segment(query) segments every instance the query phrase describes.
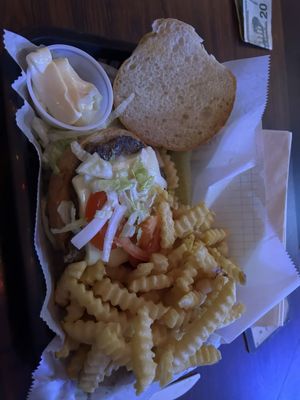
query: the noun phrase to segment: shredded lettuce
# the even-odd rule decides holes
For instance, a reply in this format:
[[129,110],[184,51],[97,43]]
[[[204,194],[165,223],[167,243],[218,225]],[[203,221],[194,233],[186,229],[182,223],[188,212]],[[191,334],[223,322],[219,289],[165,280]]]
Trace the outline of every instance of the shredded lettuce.
[[107,192],[112,191],[121,192],[130,189],[134,183],[132,181],[125,177],[121,178],[109,179],[98,179],[91,182],[91,185],[93,192],[103,191]]
[[120,237],[133,237],[135,233],[136,229],[136,226],[134,225],[130,225],[126,223],[124,226],[120,235]]
[[43,148],[46,148],[49,143],[49,139],[48,134],[49,126],[41,119],[37,117],[34,117],[32,121],[32,127],[35,132],[38,136],[38,138]]
[[132,174],[137,181],[139,186],[140,191],[151,189],[150,188],[153,184],[154,181],[154,177],[149,175],[148,171],[140,160],[141,159],[137,159],[133,165],[131,171]]
[[132,201],[131,197],[124,191],[119,194],[120,203],[126,205],[128,210],[130,210],[130,212],[135,209],[135,205],[134,201]]
[[111,113],[106,122],[106,126],[109,126],[113,121],[121,116],[125,111],[128,106],[133,100],[135,96],[134,92],[133,94],[132,92],[128,97],[121,102]]
[[57,234],[69,232],[73,232],[75,233],[82,227],[86,225],[86,220],[84,219],[78,219],[80,220],[76,220],[68,224],[61,228],[52,228],[51,231],[53,234]]
[[71,201],[61,201],[57,209],[57,211],[61,218],[64,224],[70,224],[70,223],[75,221],[76,214],[76,210],[73,202]]
[[142,229],[140,228],[138,228],[137,233],[137,240],[138,242],[141,238],[142,234]]
[[64,139],[66,140],[61,140],[54,143],[49,143],[45,149],[45,150],[42,156],[42,159],[45,165],[50,167],[54,173],[58,174],[60,172],[58,167],[57,164],[59,160],[63,153],[70,144],[71,141],[68,139]]
[[104,219],[110,219],[112,215],[112,209],[109,204],[105,204],[102,208],[101,210],[97,210],[95,214],[95,218]]
[[91,155],[88,155],[88,156],[85,161],[82,162],[76,170],[77,173],[81,175],[86,175],[98,178],[111,179],[113,176],[112,167],[110,163],[110,162],[103,160],[96,152]]

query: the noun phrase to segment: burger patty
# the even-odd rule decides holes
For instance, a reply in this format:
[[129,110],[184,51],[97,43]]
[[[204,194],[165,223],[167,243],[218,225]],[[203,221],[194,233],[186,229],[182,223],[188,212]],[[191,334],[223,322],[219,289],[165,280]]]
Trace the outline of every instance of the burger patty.
[[128,136],[120,136],[113,139],[103,144],[95,144],[91,143],[87,144],[85,150],[91,153],[96,151],[100,157],[108,162],[112,157],[116,157],[122,155],[128,155],[136,153],[144,147],[143,143],[132,137]]
[[[51,174],[49,185],[47,207],[50,228],[62,228],[64,224],[57,210],[62,201],[73,201],[78,211],[78,203],[76,194],[72,184],[72,179],[75,175],[75,171],[80,163],[69,147],[63,154],[58,164],[59,174]],[[136,153],[144,147],[143,143],[129,136],[119,136],[103,144],[95,143],[89,143],[85,146],[85,150],[91,153],[97,152],[102,159],[108,161],[114,157],[122,155],[128,155]],[[82,250],[78,250],[70,243],[71,233],[68,232],[54,235],[57,246],[63,253],[65,262],[71,263],[84,258],[84,254]]]

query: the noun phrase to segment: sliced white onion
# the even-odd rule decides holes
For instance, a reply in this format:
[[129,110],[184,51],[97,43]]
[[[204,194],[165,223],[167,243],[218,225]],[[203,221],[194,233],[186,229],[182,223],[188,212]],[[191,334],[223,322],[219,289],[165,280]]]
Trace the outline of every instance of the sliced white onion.
[[115,236],[119,225],[122,219],[126,212],[127,208],[123,205],[119,205],[115,209],[111,218],[109,222],[107,231],[104,239],[103,252],[102,259],[104,262],[108,262],[109,260],[111,249],[113,242],[113,240]]
[[64,201],[61,201],[57,209],[58,214],[59,214],[64,224],[70,224],[70,223],[75,221],[76,211],[74,204],[72,201],[68,201],[62,200]]
[[85,246],[86,251],[86,255],[85,260],[87,263],[87,265],[93,265],[98,261],[102,259],[102,252],[98,249],[91,243],[87,243],[86,248]]
[[106,216],[106,217],[101,219],[97,217],[94,218],[89,224],[76,235],[72,238],[71,242],[76,248],[80,250],[83,247],[99,232],[108,220],[110,216]]
[[111,113],[106,122],[106,126],[109,126],[114,120],[118,118],[124,113],[126,109],[133,100],[135,96],[135,93],[131,93],[128,97],[121,102]]
[[125,224],[120,235],[120,237],[128,237],[130,238],[134,236],[136,230],[136,226],[134,225]]
[[92,154],[92,155],[88,153],[88,155],[84,161],[77,167],[76,172],[81,175],[89,175],[97,178],[112,179],[113,175],[112,168],[112,166],[109,161],[107,161],[103,160],[96,152]]
[[86,151],[85,151],[77,141],[73,141],[70,146],[71,146],[71,150],[76,157],[81,161],[83,162],[83,161],[87,160],[87,158],[91,155]]
[[95,214],[95,218],[96,217],[100,219],[106,219],[104,218],[110,219],[112,215],[113,211],[113,209],[108,201],[107,201],[100,210],[96,210]]
[[129,217],[121,232],[120,237],[130,237],[134,236],[136,229],[135,223],[138,217],[139,217],[139,213],[138,211],[134,211]]
[[107,201],[110,205],[113,208],[117,207],[119,204],[119,202],[117,192],[113,191],[111,191],[106,193],[107,197]]
[[131,214],[128,219],[127,223],[130,225],[134,225],[136,221],[139,216],[140,212],[139,214],[139,211],[136,211],[132,213]]

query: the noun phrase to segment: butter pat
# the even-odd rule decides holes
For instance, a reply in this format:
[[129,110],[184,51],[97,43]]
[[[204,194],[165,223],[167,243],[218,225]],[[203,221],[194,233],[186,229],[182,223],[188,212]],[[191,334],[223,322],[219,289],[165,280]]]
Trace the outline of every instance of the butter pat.
[[33,89],[41,104],[54,118],[66,124],[81,126],[89,124],[93,122],[100,107],[102,97],[98,89],[92,84],[81,79],[70,64],[67,58],[61,58],[53,59],[50,51],[47,47],[43,47],[27,55],[26,60],[31,73]]

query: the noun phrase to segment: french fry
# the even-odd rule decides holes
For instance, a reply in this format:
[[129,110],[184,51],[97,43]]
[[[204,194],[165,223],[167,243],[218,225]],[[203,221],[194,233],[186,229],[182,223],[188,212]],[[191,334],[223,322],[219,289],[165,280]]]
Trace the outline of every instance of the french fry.
[[204,302],[206,298],[206,295],[205,295],[200,292],[191,291],[183,296],[179,301],[178,304],[179,307],[185,310],[190,309],[196,307]]
[[69,378],[76,381],[78,380],[80,372],[82,369],[87,355],[90,349],[90,346],[83,344],[81,344],[79,348],[77,350],[71,357],[66,366],[66,371]]
[[167,313],[162,316],[160,320],[163,323],[169,328],[172,329],[176,329],[182,326],[186,319],[189,318],[189,314],[185,311],[180,309],[170,308],[167,312]]
[[197,275],[197,270],[195,267],[195,262],[194,264],[191,260],[186,262],[181,271],[181,273],[179,277],[175,280],[175,284],[174,285],[186,293],[190,291],[190,288],[194,281],[194,279]]
[[[117,371],[120,367],[121,366],[117,363],[119,362],[114,361],[110,361],[110,363],[108,365],[105,369],[104,374],[106,378],[107,375],[107,377],[111,376],[113,372]],[[129,370],[128,367],[127,370]]]
[[73,299],[72,299],[69,304],[66,308],[67,313],[65,317],[64,316],[64,321],[69,322],[74,322],[80,319],[83,315],[85,310],[84,307],[80,306],[80,305],[77,300]]
[[101,280],[105,274],[105,268],[102,262],[98,261],[97,263],[93,265],[87,266],[82,275],[80,279],[80,281],[86,285],[90,285],[91,286],[97,281]]
[[138,266],[132,271],[128,273],[127,274],[127,282],[131,282],[142,277],[144,277],[149,276],[152,271],[154,268],[154,263],[152,262],[147,262],[149,263],[144,263],[138,264]]
[[222,241],[226,238],[227,235],[225,230],[224,229],[220,229],[216,228],[214,229],[209,229],[204,232],[200,237],[203,242],[208,246],[213,246]]
[[228,326],[236,320],[240,318],[245,311],[245,307],[244,304],[240,303],[235,303],[224,320],[222,324],[222,327]]
[[188,249],[185,243],[182,243],[182,244],[171,251],[168,255],[169,264],[170,264],[172,268],[177,268],[178,266],[181,262],[184,256]]
[[96,298],[92,290],[88,290],[83,283],[79,283],[78,281],[73,278],[70,278],[69,283],[69,287],[70,295],[72,299],[76,299],[80,306],[85,308],[89,314],[95,317],[99,321],[101,320],[111,322],[109,321],[119,322],[125,331],[127,327],[127,319],[126,314],[120,313],[117,309],[112,307],[109,302],[103,302],[100,298]]
[[93,393],[98,386],[100,382],[104,380],[105,375],[105,371],[108,366],[110,362],[110,358],[104,355],[102,351],[98,349],[96,345],[92,345],[91,349],[86,356],[82,370],[80,376],[78,385],[84,392],[89,393]]
[[236,281],[237,282],[243,285],[246,283],[246,276],[244,272],[240,270],[241,269],[230,260],[226,258],[215,248],[210,248],[209,251],[216,261],[220,266],[228,275],[230,277]]
[[192,356],[190,356],[187,362],[178,367],[173,370],[173,373],[178,373],[183,371],[191,367],[195,367],[199,366],[210,365],[217,363],[221,359],[221,355],[220,351],[213,346],[211,345],[204,345]]
[[155,346],[162,346],[168,339],[168,328],[160,323],[154,322],[152,326],[152,330],[153,344]]
[[113,322],[105,322],[99,321],[99,322],[79,320],[73,323],[69,322],[62,322],[62,326],[67,335],[75,341],[91,345],[95,342],[100,333],[107,327],[112,327],[112,329],[119,334],[121,333],[121,328],[120,324]]
[[125,285],[128,279],[129,272],[130,270],[124,266],[122,265],[120,265],[116,267],[107,267],[106,270],[106,275],[114,282],[118,282]]
[[172,160],[169,154],[165,151],[161,151],[160,154],[161,158],[163,162],[164,170],[169,190],[173,190],[177,188],[179,183],[179,179],[177,174],[177,170],[175,164]]
[[164,294],[163,299],[164,304],[165,304],[172,307],[178,307],[179,300],[187,293],[177,286],[175,286],[170,289]]
[[153,273],[159,273],[157,274],[165,273],[168,271],[169,263],[168,259],[165,255],[157,253],[152,253],[154,254],[151,254],[150,260],[153,264]]
[[77,350],[80,346],[80,343],[66,335],[64,341],[62,348],[58,351],[55,354],[57,358],[66,358],[69,356],[70,352]]
[[130,365],[131,361],[131,352],[129,347],[122,336],[115,330],[114,330],[112,326],[106,326],[97,336],[95,343],[95,348],[110,358],[110,360],[117,362],[120,366],[124,365],[125,366]]
[[138,309],[144,306],[148,308],[150,317],[154,320],[159,318],[169,310],[161,304],[155,304],[149,301],[145,301],[145,300],[139,297],[134,293],[130,293],[126,288],[121,288],[116,284],[111,282],[108,278],[104,278],[102,281],[95,284],[93,289],[96,296],[101,296],[104,301],[110,301],[113,306],[117,305],[123,310],[129,310],[133,314],[137,313]]
[[195,240],[195,236],[194,234],[190,234],[183,239],[183,243],[186,245],[187,249],[188,252],[192,252],[194,245]]
[[193,356],[201,347],[204,342],[208,339],[209,335],[215,331],[223,322],[228,312],[232,307],[235,301],[235,286],[232,281],[228,281],[224,286],[220,293],[212,304],[202,316],[191,323],[189,329],[180,341],[176,343],[174,354],[174,359],[173,364],[176,369],[188,361],[189,357]]
[[210,210],[209,211],[206,215],[205,219],[202,224],[198,227],[196,228],[194,232],[197,237],[200,237],[202,234],[204,232],[212,227],[214,221],[215,215],[215,213]]
[[159,290],[151,290],[153,291],[146,292],[141,294],[140,297],[142,297],[144,300],[153,302],[154,303],[160,303],[162,299],[162,293],[161,295],[162,290],[158,291]]
[[159,381],[160,382],[160,386],[163,387],[167,385],[172,379],[173,375],[172,371],[173,367],[173,361],[174,353],[173,355],[174,350],[172,344],[169,344],[157,357],[157,364],[156,375],[155,379]]
[[214,246],[224,257],[228,257],[229,255],[229,248],[227,242],[224,240],[218,243]]
[[135,332],[131,342],[132,354],[132,364],[136,379],[135,387],[136,389],[136,393],[139,394],[149,386],[152,382],[154,380],[156,368],[156,364],[153,360],[155,354],[152,352],[153,342],[151,328],[153,321],[150,317],[147,308],[143,307],[138,312],[133,322]]
[[194,245],[193,250],[193,256],[197,262],[198,264],[198,269],[200,269],[202,273],[208,277],[214,277],[218,271],[219,267],[218,263],[215,258],[211,255],[204,243],[198,240]]
[[61,306],[65,306],[68,304],[70,295],[70,289],[69,285],[70,281],[79,280],[81,277],[87,265],[85,261],[69,264],[65,270],[64,270],[63,274],[59,280],[55,292],[55,302]]
[[189,234],[193,232],[194,227],[199,227],[204,223],[206,216],[209,212],[208,208],[203,204],[205,203],[201,203],[189,210],[184,214],[177,220],[175,220],[175,229],[176,237],[183,238]]
[[169,203],[165,201],[163,201],[159,203],[158,208],[158,213],[161,219],[161,247],[164,249],[171,248],[175,240],[175,230],[174,223],[172,215],[172,212]]
[[152,290],[157,290],[167,288],[171,286],[173,281],[170,277],[166,275],[161,274],[159,275],[153,275],[145,277],[145,276],[134,280],[130,283],[129,288],[129,290],[136,293],[139,292],[148,292]]
[[179,207],[173,210],[173,215],[174,219],[179,219],[179,218],[187,213],[187,211],[191,210],[192,207],[189,205],[180,204]]
[[212,280],[210,279],[204,278],[200,278],[200,279],[196,281],[194,285],[194,289],[198,292],[201,292],[206,295],[212,291]]

